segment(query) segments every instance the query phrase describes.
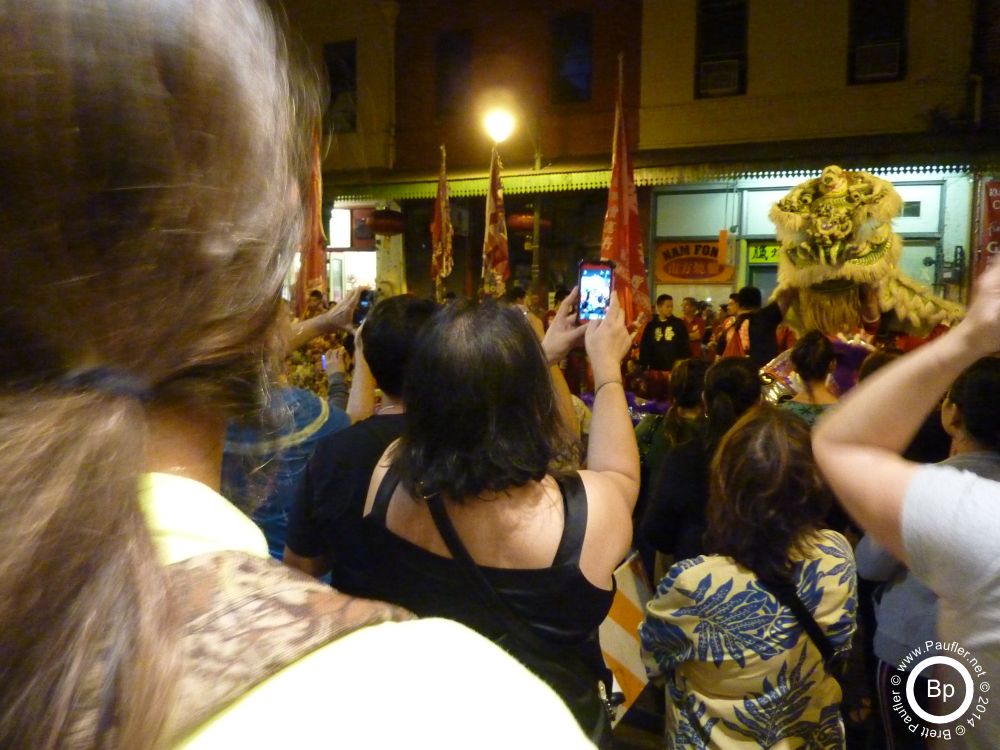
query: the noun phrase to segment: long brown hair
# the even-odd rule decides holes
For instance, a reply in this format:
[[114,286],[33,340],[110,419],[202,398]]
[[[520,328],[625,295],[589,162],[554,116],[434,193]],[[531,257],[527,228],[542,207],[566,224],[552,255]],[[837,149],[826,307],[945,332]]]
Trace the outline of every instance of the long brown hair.
[[[300,121],[318,122],[318,106],[289,64],[286,45],[269,12],[253,0],[195,3],[166,0],[5,0],[0,7],[0,416],[0,676],[0,746],[30,748],[79,747],[147,748],[159,744],[170,708],[177,662],[169,595],[137,498],[149,408],[167,406],[231,416],[257,406],[269,356],[265,348],[290,254],[302,240],[301,194],[306,183],[308,129]],[[100,366],[124,373],[147,387],[148,405],[127,389],[67,388],[67,372]]]
[[759,405],[746,412],[724,436],[712,461],[710,491],[707,515],[706,547],[711,553],[727,555],[765,580],[781,580],[791,569],[791,557],[810,532],[821,529],[833,499],[816,466],[812,453],[809,428],[803,420],[786,410],[768,405]]

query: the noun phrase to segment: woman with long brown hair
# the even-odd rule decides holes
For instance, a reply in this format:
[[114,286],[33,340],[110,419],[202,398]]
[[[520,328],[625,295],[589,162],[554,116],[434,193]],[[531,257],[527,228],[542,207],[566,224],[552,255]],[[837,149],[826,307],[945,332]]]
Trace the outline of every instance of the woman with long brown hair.
[[[265,394],[281,289],[292,252],[301,244],[312,135],[320,120],[316,89],[291,61],[286,41],[267,9],[253,0],[196,3],[171,0],[7,0],[0,5],[0,455],[2,560],[0,564],[0,746],[14,748],[272,747],[279,741],[315,742],[320,731],[358,747],[358,735],[385,747],[430,730],[448,746],[466,746],[444,722],[404,723],[405,732],[364,720],[367,693],[358,690],[375,658],[417,653],[416,661],[396,663],[395,688],[380,698],[392,707],[442,688],[440,670],[458,684],[456,660],[507,675],[489,701],[520,693],[525,698],[499,711],[531,710],[535,700],[549,708],[535,717],[570,745],[583,739],[553,694],[500,652],[464,629],[424,622],[357,628],[408,616],[386,605],[360,603],[294,577],[269,559],[261,532],[217,493],[226,419],[257,411]],[[326,686],[315,676],[333,673],[350,689]],[[483,721],[492,715],[465,700],[463,710]],[[421,712],[434,719],[437,712],[425,701]]]
[[848,649],[855,627],[856,579],[851,547],[842,535],[823,526],[831,497],[812,458],[808,427],[797,417],[771,406],[758,406],[746,413],[723,438],[713,460],[705,555],[677,562],[660,583],[639,632],[649,674],[667,681],[667,736],[669,748],[706,747],[728,748],[793,747],[840,750],[846,746],[840,712],[841,691],[835,675],[835,657]]

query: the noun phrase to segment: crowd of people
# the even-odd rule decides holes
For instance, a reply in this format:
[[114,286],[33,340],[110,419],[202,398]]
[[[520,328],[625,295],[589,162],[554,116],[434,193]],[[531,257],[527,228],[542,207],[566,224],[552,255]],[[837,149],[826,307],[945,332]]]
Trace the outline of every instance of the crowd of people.
[[[1000,667],[997,486],[1000,476],[1000,280],[1000,263],[983,274],[967,317],[954,330],[891,362],[876,352],[848,393],[830,377],[838,359],[828,336],[808,330],[793,344],[781,329],[789,294],[766,303],[752,286],[733,295],[727,317],[713,322],[694,299],[657,298],[655,320],[632,332],[614,295],[603,320],[578,321],[579,290],[566,290],[552,311],[535,311],[517,289],[505,300],[432,302],[407,294],[380,300],[358,326],[359,289],[334,306],[313,294],[308,313],[293,323],[280,294],[293,253],[303,242],[322,84],[274,14],[256,0],[195,4],[158,0],[81,3],[34,0],[5,4],[0,29],[1,262],[0,473],[8,490],[0,507],[5,550],[0,575],[0,746],[16,748],[263,748],[282,743],[355,747],[612,747],[613,682],[597,634],[615,601],[615,571],[635,547],[659,574],[637,634],[650,680],[663,688],[664,741],[669,748],[845,748],[857,682],[869,678],[852,667],[870,644],[889,747],[924,747],[892,704],[905,656],[929,641],[953,642],[977,656],[978,705],[989,706],[987,677]],[[626,392],[629,356],[636,342],[645,385],[670,410],[637,440]],[[787,347],[797,391],[780,405],[764,404],[760,369]],[[987,711],[971,729],[949,735],[943,747],[992,748],[1000,734],[1000,712]],[[907,458],[937,408],[948,454]],[[283,363],[304,346],[304,364],[322,363],[322,384],[282,381]],[[594,400],[587,410],[573,392],[585,383]],[[877,586],[871,624],[865,625],[866,596]],[[571,377],[570,361],[586,363],[587,378]]]

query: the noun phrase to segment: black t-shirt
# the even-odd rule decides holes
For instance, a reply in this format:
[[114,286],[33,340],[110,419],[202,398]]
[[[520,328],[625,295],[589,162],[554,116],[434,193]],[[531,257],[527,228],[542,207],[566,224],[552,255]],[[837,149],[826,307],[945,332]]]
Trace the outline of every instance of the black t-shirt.
[[371,417],[320,441],[311,460],[291,513],[286,544],[297,555],[305,557],[326,556],[332,563],[331,584],[345,593],[358,595],[364,588],[364,578],[369,567],[368,550],[361,536],[362,517],[369,484],[377,462],[388,446],[402,434],[405,418],[402,414]]
[[749,314],[749,338],[750,344],[749,357],[754,366],[759,369],[776,357],[778,353],[776,330],[782,321],[783,315],[778,302],[773,302]]
[[678,560],[697,556],[704,553],[702,538],[706,529],[706,511],[709,492],[709,455],[702,439],[697,438],[671,449],[666,453],[657,475],[653,477],[648,504],[640,524],[640,534],[643,540],[662,553],[674,555]]
[[691,357],[690,342],[687,326],[682,319],[670,315],[666,320],[654,319],[646,325],[640,345],[640,364],[655,370],[671,370],[677,360]]

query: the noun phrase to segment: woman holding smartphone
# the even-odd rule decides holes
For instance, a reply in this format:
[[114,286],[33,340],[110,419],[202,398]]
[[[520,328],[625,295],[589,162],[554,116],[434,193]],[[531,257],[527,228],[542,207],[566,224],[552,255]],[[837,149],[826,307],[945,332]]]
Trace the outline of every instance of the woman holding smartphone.
[[[402,439],[388,449],[372,478],[366,508],[366,533],[376,563],[369,595],[402,604],[420,614],[456,619],[505,646],[558,691],[591,738],[601,743],[608,729],[606,712],[598,699],[598,681],[606,675],[596,633],[614,598],[613,571],[631,548],[631,512],[637,496],[639,476],[638,453],[622,385],[620,361],[631,346],[622,311],[613,298],[605,319],[580,326],[573,311],[579,293],[576,289],[563,302],[541,345],[520,312],[494,303],[451,305],[440,311],[422,333],[405,381],[406,425]],[[572,439],[559,417],[547,366],[560,360],[583,337],[597,383],[586,469],[563,477],[550,468]]]

